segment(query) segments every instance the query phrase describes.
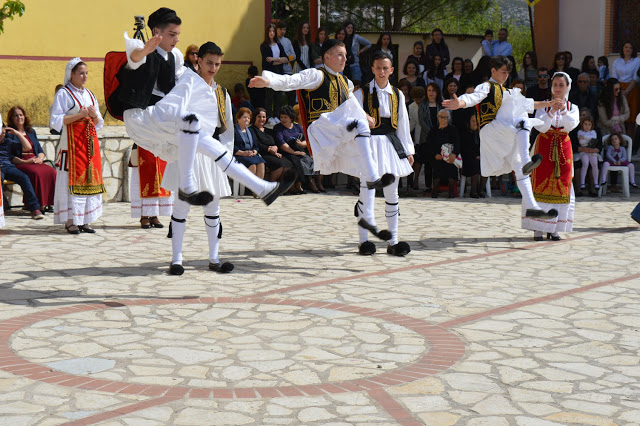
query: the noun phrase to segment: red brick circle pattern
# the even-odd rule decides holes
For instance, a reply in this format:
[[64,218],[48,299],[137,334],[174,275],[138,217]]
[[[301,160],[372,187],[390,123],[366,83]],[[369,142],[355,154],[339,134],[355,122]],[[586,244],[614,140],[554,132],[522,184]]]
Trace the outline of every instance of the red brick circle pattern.
[[[464,342],[452,332],[442,327],[417,319],[395,313],[331,302],[283,299],[247,296],[238,297],[163,299],[115,300],[103,303],[79,304],[28,315],[0,322],[0,369],[30,379],[72,388],[127,394],[150,396],[233,399],[242,398],[259,398],[309,396],[338,393],[365,391],[412,382],[444,371],[460,360],[465,352]],[[411,364],[369,378],[313,385],[271,387],[217,388],[208,389],[183,386],[144,385],[79,376],[52,370],[48,367],[25,360],[14,353],[8,344],[12,334],[32,324],[52,318],[79,312],[126,306],[175,304],[225,304],[229,303],[248,303],[295,306],[309,308],[323,308],[377,318],[403,326],[424,337],[428,343],[427,352],[418,360]]]

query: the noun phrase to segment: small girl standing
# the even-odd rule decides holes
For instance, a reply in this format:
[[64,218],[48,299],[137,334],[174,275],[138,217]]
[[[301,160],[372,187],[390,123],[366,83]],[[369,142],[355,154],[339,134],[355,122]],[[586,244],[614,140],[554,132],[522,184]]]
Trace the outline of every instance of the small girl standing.
[[635,181],[635,171],[634,164],[628,161],[628,156],[627,151],[623,143],[626,145],[620,133],[615,133],[610,136],[609,141],[610,142],[606,149],[605,158],[602,170],[602,181],[601,185],[605,185],[607,173],[611,165],[618,166],[627,166],[629,170],[630,185],[637,189]]
[[[590,164],[592,171],[595,190],[599,190],[598,179],[598,162],[603,160],[598,152],[581,152],[580,157],[575,160],[581,159],[582,163],[580,181],[580,188],[585,189],[585,180]],[[597,140],[597,134],[594,128],[594,124],[592,118],[586,117],[580,122],[580,129],[577,133],[579,143],[581,147],[588,148],[596,148]]]
[[609,77],[609,62],[607,57],[606,56],[602,56],[598,58],[598,62],[597,63],[598,67],[597,68],[599,72],[599,80],[601,83],[605,83]]

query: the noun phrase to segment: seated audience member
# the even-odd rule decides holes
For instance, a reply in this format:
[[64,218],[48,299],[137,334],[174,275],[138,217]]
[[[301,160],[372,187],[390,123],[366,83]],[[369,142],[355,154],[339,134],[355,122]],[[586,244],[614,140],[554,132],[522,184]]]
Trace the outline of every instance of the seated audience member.
[[293,168],[293,164],[279,152],[275,141],[271,135],[265,131],[265,125],[267,121],[267,116],[265,108],[256,108],[253,112],[253,121],[252,126],[258,142],[259,148],[259,153],[265,161],[270,171],[269,181],[277,181],[286,169]]
[[444,71],[442,63],[442,59],[440,55],[434,55],[431,59],[429,63],[428,68],[423,75],[423,79],[426,84],[432,83],[436,83],[439,87],[441,92],[443,89]]
[[527,51],[523,57],[522,68],[518,74],[519,78],[523,80],[526,87],[528,88],[536,86],[538,82],[537,80],[538,70],[537,57],[534,51]]
[[577,81],[569,97],[569,101],[576,105],[581,110],[586,107],[597,122],[598,114],[598,101],[596,92],[591,89],[589,82],[589,74],[585,72],[580,74],[579,75]]
[[485,198],[486,194],[485,190],[486,186],[487,177],[482,177],[480,167],[480,140],[476,114],[472,111],[467,113],[467,124],[460,133],[460,145],[462,161],[462,173],[465,177],[471,177],[470,194],[470,198]]
[[248,108],[251,112],[254,108],[250,101],[247,99],[244,86],[240,83],[234,84],[234,95],[231,99],[231,102],[234,108],[238,110],[241,108]]
[[315,181],[312,177],[316,174],[313,168],[313,160],[309,154],[307,148],[307,144],[302,126],[294,121],[296,115],[292,107],[288,106],[280,107],[279,116],[281,122],[274,126],[273,133],[278,149],[286,158],[290,160],[297,172],[299,177],[299,181],[295,186],[295,191],[300,194],[305,193],[305,189],[308,189],[315,193],[320,192],[316,185]]
[[427,139],[432,130],[438,127],[438,121],[437,117],[438,113],[442,108],[442,98],[439,86],[434,83],[428,83],[426,90],[426,97],[424,101],[420,106],[418,115],[422,142],[415,152],[413,169],[414,173],[413,190],[419,190],[419,174],[424,164],[425,192],[431,192],[432,188],[432,178],[431,157],[425,148]]
[[197,72],[199,68],[198,65],[198,58],[197,54],[199,49],[199,47],[193,44],[188,46],[185,52],[184,57],[184,66],[192,70],[192,71]]
[[411,87],[424,87],[426,86],[425,82],[422,77],[419,76],[418,72],[419,66],[418,62],[414,59],[409,58],[404,65],[403,72],[407,76],[400,81],[406,81],[410,83]]
[[430,156],[433,172],[433,185],[432,198],[438,198],[438,186],[442,180],[448,181],[449,191],[449,198],[454,198],[455,183],[458,178],[458,165],[456,162],[457,157],[460,153],[460,144],[457,130],[449,122],[450,118],[449,111],[443,109],[438,112],[438,128],[431,131],[427,138],[425,146],[426,152],[426,156]]
[[0,135],[0,183],[6,179],[14,182],[20,186],[24,194],[26,208],[31,211],[32,218],[36,220],[43,219],[44,217],[40,209],[40,205],[32,185],[27,175],[18,169],[12,161],[14,156],[11,154],[13,147],[17,143],[6,137],[8,128],[3,126]]
[[538,84],[534,86],[527,89],[527,97],[535,100],[536,101],[544,101],[550,99],[551,95],[551,87],[549,86],[550,74],[548,69],[544,67],[540,67],[537,74]]
[[407,57],[407,61],[413,59],[417,61],[419,65],[419,73],[422,74],[426,70],[427,66],[427,58],[422,41],[415,41],[413,48],[413,54]]
[[409,82],[403,79],[399,81],[398,88],[398,89],[402,91],[405,99],[405,102],[407,106],[411,104],[412,100],[410,96],[410,92],[413,88]]
[[464,63],[463,58],[459,57],[453,57],[451,64],[451,72],[445,75],[445,79],[455,78],[459,83],[464,72]]
[[[574,162],[574,191],[577,197],[584,196],[583,192],[580,188],[580,177],[582,173],[582,167],[589,169],[589,162],[583,163],[581,157],[585,154],[599,154],[602,150],[602,134],[598,128],[595,128],[596,134],[596,142],[590,146],[582,146],[579,141],[578,134],[580,127],[579,125],[568,134],[571,140]],[[595,197],[598,195],[595,185],[600,183],[596,180],[592,179],[596,175],[591,172],[589,180],[585,180],[585,185],[590,196]],[[580,111],[580,121],[587,120],[594,120],[588,108],[582,108]]]
[[603,89],[598,101],[598,115],[599,119],[598,124],[603,134],[621,133],[625,135],[625,121],[630,117],[630,110],[626,99],[621,90],[621,86],[616,78],[610,78]]
[[[237,124],[235,124],[234,141],[234,156],[237,161],[245,166],[260,179],[264,179],[265,169],[265,161],[260,155],[258,151],[259,149],[258,138],[253,128],[250,127],[251,119],[251,110],[243,107],[238,110],[236,116]],[[253,197],[258,197],[255,193]]]
[[[595,190],[599,189],[598,179],[599,173],[598,165],[602,160],[601,156],[599,152],[585,152],[583,149],[574,160],[580,160],[582,164],[580,179],[580,188],[581,190],[585,189],[585,179],[590,165],[595,185]],[[590,117],[581,118],[577,135],[579,146],[585,148],[595,148],[598,144],[598,137],[593,118]]]
[[[28,176],[34,190],[40,206],[53,206],[56,180],[57,170],[43,162],[46,158],[41,145],[27,115],[22,107],[18,106],[14,106],[9,111],[7,115],[7,121],[9,128],[7,138],[15,142],[12,146],[12,161],[20,171],[24,173]],[[27,204],[25,193],[24,203]]]
[[251,79],[259,74],[258,69],[255,65],[251,65],[247,71],[248,77],[245,81],[245,86],[248,91],[250,99],[250,103],[256,108],[264,108],[265,104],[266,88],[250,88],[249,83]]
[[602,168],[601,181],[602,181],[601,185],[606,185],[607,173],[611,165],[612,166],[626,166],[629,170],[629,182],[632,187],[637,188],[635,180],[635,168],[633,163],[629,161],[629,155],[627,143],[619,132],[611,134],[606,144],[605,156]]
[[519,88],[523,96],[526,96],[526,87],[525,83],[522,79],[518,78],[516,79],[514,79],[511,83],[510,88]]

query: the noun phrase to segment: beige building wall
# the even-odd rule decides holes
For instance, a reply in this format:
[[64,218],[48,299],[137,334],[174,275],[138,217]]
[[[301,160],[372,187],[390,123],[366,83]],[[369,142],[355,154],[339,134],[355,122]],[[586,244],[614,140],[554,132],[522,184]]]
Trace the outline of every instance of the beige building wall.
[[[31,0],[26,3],[26,12],[24,16],[5,23],[5,33],[0,36],[0,113],[4,115],[11,105],[22,104],[38,125],[46,125],[48,120],[48,109],[53,97],[55,85],[63,83],[65,65],[70,58],[78,56],[87,61],[90,73],[87,85],[95,94],[101,104],[101,112],[105,112],[103,89],[103,78],[104,56],[108,51],[124,51],[123,32],[127,31],[133,37],[134,14],[147,16],[162,5],[177,11],[183,22],[178,48],[184,52],[189,43],[199,45],[207,41],[215,41],[225,53],[223,66],[217,80],[231,90],[235,82],[244,82],[248,66],[252,64],[260,65],[261,59],[259,45],[263,39],[265,16],[265,0],[235,0],[232,7],[220,7],[220,1],[168,0],[161,3],[153,0],[119,0],[79,2],[70,0]],[[114,119],[108,124],[116,124]]]
[[[606,0],[561,0],[559,4],[558,47],[560,51],[568,50],[572,52],[573,58],[572,67],[580,68],[583,58],[589,54],[596,58],[605,54],[605,16]],[[544,16],[536,16],[540,19],[544,19]]]

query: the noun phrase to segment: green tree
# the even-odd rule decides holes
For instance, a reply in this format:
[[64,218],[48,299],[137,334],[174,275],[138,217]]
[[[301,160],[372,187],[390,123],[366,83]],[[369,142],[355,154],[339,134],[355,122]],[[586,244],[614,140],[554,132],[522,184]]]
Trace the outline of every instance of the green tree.
[[4,32],[4,23],[6,19],[13,20],[15,16],[23,16],[25,10],[25,6],[23,2],[19,0],[14,1],[8,0],[4,4],[0,11],[0,34]]
[[375,2],[368,0],[326,0],[322,5],[323,23],[336,26],[347,20],[352,20],[358,29],[372,31],[413,31],[426,22],[432,22],[442,17],[449,18],[459,15],[463,19],[470,19],[475,15],[483,13],[490,4],[490,0],[380,0]]

